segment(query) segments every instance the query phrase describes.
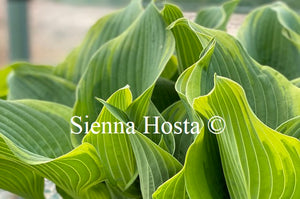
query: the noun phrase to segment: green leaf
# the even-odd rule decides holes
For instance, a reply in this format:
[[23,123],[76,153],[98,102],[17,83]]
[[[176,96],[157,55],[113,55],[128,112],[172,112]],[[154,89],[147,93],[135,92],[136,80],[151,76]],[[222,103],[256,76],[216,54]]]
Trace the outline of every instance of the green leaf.
[[[127,172],[131,167],[134,172],[135,166],[135,159],[137,166],[141,187],[143,198],[151,198],[152,194],[158,186],[178,172],[181,168],[181,164],[169,153],[160,147],[144,135],[136,131],[129,133],[100,134],[96,135],[88,134],[83,141],[88,141],[103,149],[99,151],[101,159],[107,169],[111,169],[108,173],[113,173],[116,179],[120,179],[118,171],[123,173],[122,177],[126,176]],[[151,95],[152,86],[142,95],[135,101],[132,104],[128,105],[131,101],[131,94],[128,87],[121,89],[112,95],[107,102],[100,101],[106,106],[102,110],[99,117],[103,116],[103,121],[107,121],[112,122],[121,120],[124,124],[130,116],[138,121],[140,117],[140,114],[132,115],[132,110],[142,110],[146,111],[148,105],[144,106],[140,102],[145,100],[149,102],[149,92]],[[106,135],[108,140],[116,140],[115,144],[106,143],[102,143]],[[134,179],[134,173],[132,171],[130,178],[127,180]],[[113,146],[114,151],[110,151],[108,146]],[[129,138],[131,144],[129,147],[127,138]],[[134,157],[130,155],[132,149],[134,153]],[[124,183],[127,187],[132,184]],[[101,156],[104,151],[105,155]],[[107,161],[108,157],[111,161]],[[120,181],[118,185],[120,188]],[[96,140],[98,137],[101,139]],[[111,163],[106,165],[107,162]],[[120,132],[119,128],[117,132]],[[127,181],[123,180],[124,182],[129,182]]]
[[[171,56],[174,50],[174,43],[172,33],[166,30],[166,26],[160,14],[154,5],[150,4],[143,14],[123,34],[107,43],[99,49],[93,57],[85,74],[78,85],[77,95],[77,99],[74,110],[74,115],[81,116],[89,115],[88,121],[93,123],[101,109],[94,97],[96,96],[103,99],[107,99],[114,91],[128,84],[130,86],[133,97],[135,99],[151,86],[153,85],[160,75]],[[78,135],[78,143],[82,137]]]
[[200,25],[204,26],[208,28],[212,28],[216,29],[225,30],[230,17],[234,11],[239,2],[239,0],[231,0],[231,1],[224,2],[222,6],[215,6],[206,8],[199,11],[195,19],[195,22]]
[[188,197],[188,196],[185,190],[184,171],[185,170],[182,170],[179,172],[174,176],[163,184],[156,190],[152,196],[153,196],[153,199],[166,199],[164,198],[173,199],[187,199]]
[[[197,137],[195,141],[190,147],[187,153],[186,159],[184,167],[184,174],[186,186],[186,190],[190,198],[203,198],[207,199],[224,198],[229,198],[229,195],[225,180],[220,157],[218,145],[214,135],[208,131],[206,124],[205,126]],[[207,124],[207,121],[204,123]]]
[[[128,136],[126,132],[127,126],[114,116],[110,111],[118,111],[115,115],[120,115],[122,111],[126,110],[129,105],[132,101],[132,96],[130,91],[128,87],[125,87],[115,92],[109,99],[108,99],[97,120],[96,121],[102,126],[98,127],[92,128],[89,133],[84,138],[83,142],[88,142],[95,146],[99,155],[109,182],[112,186],[116,186],[122,190],[120,191],[125,191],[129,187],[133,181],[131,180],[136,178],[136,164],[135,159],[130,142]],[[109,123],[109,126],[103,123]],[[109,107],[111,103],[111,105],[115,107]],[[120,116],[123,118],[124,114]],[[119,122],[122,124],[117,124]]]
[[[166,121],[167,121],[173,124],[176,122],[183,122],[186,120],[190,122],[188,118],[188,115],[185,107],[181,100],[173,104],[163,111],[162,115]],[[194,135],[190,134],[182,133],[178,134],[174,134],[175,142],[175,151],[173,155],[179,162],[184,163],[185,157],[186,157],[186,153],[189,147],[193,141],[194,139]]]
[[[69,120],[65,120],[64,115],[69,115],[71,114],[58,115],[62,112],[71,112],[70,108],[57,104],[50,104],[43,109],[43,104],[39,105],[32,105],[38,101],[33,102],[25,101],[6,101],[0,100],[1,113],[0,122],[0,135],[7,145],[7,148],[1,148],[2,158],[16,162],[21,162],[33,168],[32,172],[36,172],[40,175],[52,181],[69,195],[75,198],[83,198],[89,188],[104,180],[103,172],[101,170],[102,165],[95,149],[91,144],[85,143],[74,149],[72,146],[69,133]],[[55,108],[56,112],[50,110],[50,107]],[[12,159],[11,154],[14,154]]]
[[291,81],[295,86],[296,86],[300,88],[300,78],[298,78]]
[[[181,97],[185,94],[189,102],[194,98],[198,96],[207,94],[213,88],[213,77],[215,73],[229,78],[241,84],[246,93],[247,99],[256,116],[267,125],[275,129],[282,123],[300,114],[299,97],[300,99],[300,89],[296,87],[282,75],[268,66],[262,66],[256,62],[248,55],[240,44],[235,38],[224,32],[205,28],[181,18],[173,25],[185,26],[192,33],[196,35],[206,49],[202,53],[200,60],[196,64],[185,71],[178,80],[176,84],[176,88],[179,92]],[[215,38],[215,45],[212,39]]]
[[37,199],[44,198],[43,194],[44,186],[44,181],[42,177],[35,172],[34,172],[32,167],[23,163],[23,162],[19,161],[9,149],[5,142],[2,138],[2,131],[0,128],[0,188],[8,191],[18,195],[25,198],[32,198]]
[[291,119],[285,122],[279,126],[276,130],[277,131],[287,135],[293,136],[294,137],[300,139],[300,116],[298,116],[296,117]]
[[262,65],[269,65],[283,74],[289,79],[292,79],[300,77],[300,69],[299,65],[300,61],[300,18],[298,14],[289,8],[282,2],[276,2],[276,3],[259,8],[253,11],[249,14],[239,30],[238,37],[241,42],[251,56]]
[[214,135],[208,131],[207,126],[206,128],[202,128],[200,133],[197,137],[195,141],[190,146],[187,153],[184,168],[175,176],[169,180],[159,187],[153,195],[154,198],[178,198],[182,199],[189,198],[203,198],[207,199],[222,198],[229,198],[229,196],[224,176],[222,169],[221,161],[218,148],[218,144]]
[[73,50],[68,56],[65,61],[56,67],[55,72],[56,74],[65,78],[75,83],[78,83],[84,72],[87,68],[92,57],[101,46],[112,39],[118,36],[126,30],[136,19],[142,11],[141,0],[133,0],[126,8],[108,15],[98,20],[88,32],[80,46]]
[[26,63],[18,63],[11,66],[13,68],[11,73],[8,79],[9,90],[8,97],[9,100],[26,99],[36,99],[41,100],[50,101],[62,104],[72,107],[75,101],[75,85],[72,83],[62,78],[52,75],[54,68],[49,66],[41,66],[33,65]]
[[[178,70],[180,75],[185,69],[189,67],[197,61],[202,50],[203,49],[201,44],[199,40],[195,34],[192,34],[189,29],[185,26],[180,26],[179,22],[175,27],[173,22],[167,27],[171,30],[175,38],[176,48],[176,52],[178,60]],[[175,21],[180,18],[184,16],[183,15],[180,9],[176,6],[170,4],[166,4],[162,12],[163,17],[166,21],[171,22]]]
[[194,100],[194,109],[201,115],[208,120],[214,116],[219,116],[226,122],[221,126],[224,131],[216,136],[218,143],[222,165],[229,193],[232,198],[300,198],[300,181],[298,181],[300,173],[299,161],[300,145],[299,140],[289,136],[284,135],[273,130],[260,121],[253,112],[249,105],[244,91],[240,85],[227,78],[219,77],[215,77],[215,86],[211,92],[206,96],[202,96]]
[[136,158],[138,171],[140,180],[141,188],[142,195],[144,199],[151,199],[154,192],[160,185],[173,176],[182,168],[181,164],[170,154],[161,148],[144,135],[138,132],[135,134],[130,134],[129,136],[134,153]]
[[178,77],[178,62],[177,57],[173,55],[168,62],[164,70],[161,75],[162,78],[165,78],[169,80],[176,81],[176,80]]
[[12,70],[12,67],[8,66],[2,69],[0,69],[0,97],[2,98],[6,97],[9,91],[7,83],[7,78],[9,74]]

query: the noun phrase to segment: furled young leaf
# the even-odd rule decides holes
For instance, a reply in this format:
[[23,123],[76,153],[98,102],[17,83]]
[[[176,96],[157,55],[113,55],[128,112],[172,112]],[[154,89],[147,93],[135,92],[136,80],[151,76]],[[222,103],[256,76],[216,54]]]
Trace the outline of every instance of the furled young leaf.
[[[172,33],[166,30],[166,25],[156,7],[151,3],[145,11],[130,28],[118,37],[107,43],[98,50],[93,57],[86,72],[78,86],[77,99],[75,106],[74,115],[82,116],[89,115],[88,121],[93,122],[96,118],[101,108],[97,103],[95,96],[106,99],[116,90],[129,84],[134,100],[139,96],[157,80],[174,51],[174,43]],[[79,143],[82,137],[78,136]]]
[[[96,147],[108,179],[110,184],[119,188],[124,191],[128,188],[136,177],[136,164],[134,156],[126,130],[127,126],[124,124],[117,124],[115,126],[114,122],[120,122],[120,120],[113,116],[108,109],[104,107],[101,112],[96,122],[100,123],[102,127],[94,128],[85,136],[84,141],[90,143]],[[110,104],[119,109],[123,111],[126,110],[129,105],[132,101],[132,96],[128,86],[117,91],[107,100],[107,104]],[[107,122],[111,124],[109,128],[108,124],[104,126],[102,122]],[[121,129],[121,125],[124,127]]]
[[231,80],[221,77],[215,77],[215,86],[209,94],[195,99],[193,106],[198,113],[208,120],[214,116],[219,116],[223,118],[225,122],[223,126],[224,131],[216,136],[218,143],[222,165],[228,189],[231,197],[236,198],[300,198],[300,180],[299,182],[300,170],[299,163],[300,144],[299,140],[289,136],[284,135],[271,129],[259,120],[252,111],[247,101],[245,93],[241,86]]
[[130,119],[130,121],[132,121],[136,124],[138,132],[147,132],[145,135],[149,138],[154,142],[172,154],[174,154],[173,153],[175,149],[175,142],[173,134],[162,134],[160,128],[156,129],[156,127],[150,126],[146,129],[145,121],[147,116],[147,118],[148,124],[152,124],[156,123],[156,121],[155,117],[158,117],[158,126],[162,126],[160,125],[165,121],[161,114],[157,109],[155,105],[151,102],[151,97],[153,92],[154,86],[153,84],[149,89],[146,90],[143,94],[133,101],[126,111]]
[[[267,125],[275,129],[282,123],[300,114],[299,97],[300,99],[300,89],[295,86],[283,76],[276,71],[266,66],[261,66],[256,62],[246,53],[244,49],[236,39],[224,32],[205,28],[181,18],[173,24],[175,28],[177,25],[184,26],[196,35],[204,46],[210,46],[203,52],[199,61],[185,72],[177,81],[176,86],[180,90],[185,93],[190,102],[195,97],[206,94],[213,88],[213,77],[216,72],[219,75],[225,76],[241,84],[246,93],[249,104],[257,116],[261,120]],[[211,43],[214,36],[216,43]],[[213,47],[213,52],[208,51]]]
[[140,181],[142,195],[144,199],[151,199],[154,192],[160,185],[173,176],[182,168],[181,164],[170,154],[161,148],[141,133],[137,132],[136,134],[130,134],[129,136],[134,153],[136,158]]
[[55,72],[56,74],[76,83],[79,81],[84,72],[88,66],[90,60],[94,54],[103,44],[112,39],[118,36],[126,30],[136,19],[142,11],[141,0],[133,0],[126,8],[108,15],[98,20],[89,31],[81,45],[79,46],[70,53],[64,62],[56,67]]
[[300,77],[300,65],[299,67],[300,59],[300,18],[298,14],[289,8],[282,2],[276,2],[276,3],[259,8],[253,11],[249,14],[239,30],[238,37],[241,42],[251,56],[261,64],[270,66],[282,73],[289,79]]
[[[18,161],[28,165],[36,172],[43,177],[49,179],[71,196],[75,198],[83,198],[88,189],[93,186],[104,180],[104,176],[101,170],[101,164],[96,151],[94,147],[87,143],[81,145],[77,148],[73,150],[69,134],[69,118],[64,117],[71,114],[71,109],[58,104],[50,104],[42,108],[42,105],[32,105],[40,103],[37,101],[6,101],[0,100],[1,113],[0,122],[0,130],[2,139],[4,140],[8,147],[1,150],[2,158],[14,161],[9,154],[5,153],[5,150],[11,152],[19,159]],[[60,115],[61,112],[69,112],[69,114],[64,114]],[[55,111],[51,109],[55,107]],[[48,102],[41,102],[44,104]]]
[[[135,133],[124,134],[120,134],[124,137],[129,137],[130,143],[132,147],[136,161],[140,182],[141,190],[143,198],[151,198],[152,193],[156,190],[157,187],[174,175],[181,169],[181,164],[169,153],[156,144],[150,139],[146,137],[146,136],[135,130]],[[137,111],[137,115],[132,115],[133,110],[145,110],[147,109],[139,107],[144,105],[140,102],[147,98],[149,102],[149,98],[146,94],[153,89],[148,89],[145,93],[138,98],[124,111],[125,106],[121,107],[117,104],[128,104],[130,101],[127,96],[120,92],[130,92],[128,88],[123,91],[122,89],[118,91],[111,96],[107,102],[102,101],[105,107],[103,110],[108,110],[111,114],[110,116],[121,121],[125,124],[127,119],[134,121],[129,118],[136,119],[138,122],[140,116]],[[111,161],[111,168],[116,167],[122,167],[118,161]],[[125,149],[115,150],[114,153],[118,153],[118,151],[122,151],[122,155],[124,150]],[[105,121],[114,121],[110,117]],[[127,141],[126,144],[122,143],[121,147],[128,144]],[[86,141],[88,139],[88,135],[84,140]],[[124,156],[119,155],[119,159]],[[111,138],[113,135],[107,135]],[[115,98],[119,100],[111,100]],[[115,147],[120,146],[116,144]],[[124,140],[123,138],[118,140]],[[92,141],[92,137],[90,140]],[[109,157],[108,155],[105,157]]]
[[300,139],[300,116],[298,116],[296,117],[291,119],[285,122],[279,126],[276,130],[277,131],[287,135],[293,136],[294,137]]
[[22,99],[36,99],[41,100],[50,101],[62,104],[72,107],[75,101],[75,86],[73,83],[52,74],[54,68],[50,66],[43,66],[33,65],[26,63],[17,63],[11,66],[12,71],[8,78],[9,93],[7,98],[11,100]]
[[[104,158],[116,157],[107,168],[110,169],[109,173],[114,173],[112,169],[116,167],[116,172],[125,172],[131,168],[135,168],[134,164],[131,166],[127,164],[131,159],[135,164],[134,160],[136,159],[136,161],[141,187],[143,198],[151,198],[152,193],[156,190],[157,187],[174,175],[181,169],[181,164],[169,153],[156,144],[144,135],[136,131],[126,134],[108,134],[107,138],[113,139],[113,136],[124,137],[117,139],[123,143],[113,144],[114,148],[106,148],[101,150],[103,151],[108,151],[105,153],[110,153],[111,150],[113,154],[107,154]],[[106,113],[110,118],[106,117],[104,121],[111,121],[109,122],[120,121],[125,124],[130,115],[128,111],[133,109],[133,107],[138,108],[141,103],[139,103],[145,94],[142,95],[127,108],[127,113],[123,111],[128,105],[132,98],[125,96],[131,96],[128,87],[126,87],[118,91],[109,98],[107,102],[102,101],[105,106],[101,112],[99,118]],[[84,141],[93,142],[94,145],[99,143],[99,147],[107,146],[107,144],[103,144],[101,140],[96,140],[94,139],[100,136],[103,140],[104,135],[93,135],[90,133],[85,137]],[[131,151],[131,146],[134,153],[135,159],[129,157],[123,152]],[[131,145],[128,146],[127,138],[129,138]],[[127,163],[121,163],[122,159],[127,160]],[[134,179],[134,173],[131,174],[131,179]],[[124,150],[124,147],[129,147],[129,149]],[[102,158],[100,159],[104,162],[107,162]],[[121,147],[120,149],[116,149],[115,147]],[[101,151],[99,152],[101,157]],[[119,151],[122,154],[118,154]],[[128,187],[131,184],[127,184]]]
[[233,0],[225,2],[222,6],[216,6],[210,7],[203,9],[198,12],[196,17],[195,20],[196,23],[206,27],[208,28],[212,28],[216,29],[225,30],[230,17],[234,11],[239,2],[239,0]]
[[[187,68],[196,62],[199,58],[199,56],[203,48],[199,40],[195,35],[191,33],[189,29],[184,26],[179,26],[179,25],[175,27],[172,23],[169,27],[169,29],[171,29],[173,34],[175,38],[176,48],[176,52],[178,60],[178,69],[179,73],[181,73]],[[183,17],[183,15],[180,9],[176,6],[170,4],[166,4],[162,12],[162,14],[165,20],[169,24],[178,19]]]

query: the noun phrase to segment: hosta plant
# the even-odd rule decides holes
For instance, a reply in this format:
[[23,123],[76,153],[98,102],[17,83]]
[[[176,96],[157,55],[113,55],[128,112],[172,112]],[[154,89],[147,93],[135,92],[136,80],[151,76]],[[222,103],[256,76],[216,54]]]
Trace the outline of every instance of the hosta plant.
[[126,8],[103,17],[90,29],[82,43],[76,48],[56,67],[19,62],[0,70],[0,159],[0,188],[26,198],[44,199],[45,178],[55,184],[57,193],[63,198],[93,199],[128,198],[160,199],[257,198],[265,199],[300,198],[300,51],[300,16],[281,2],[258,8],[249,14],[235,37],[225,32],[227,23],[237,4],[237,0],[230,1],[218,7],[203,9],[197,14],[195,22],[185,18],[179,7],[167,3],[160,10],[153,1],[143,9],[140,0],[133,0]]

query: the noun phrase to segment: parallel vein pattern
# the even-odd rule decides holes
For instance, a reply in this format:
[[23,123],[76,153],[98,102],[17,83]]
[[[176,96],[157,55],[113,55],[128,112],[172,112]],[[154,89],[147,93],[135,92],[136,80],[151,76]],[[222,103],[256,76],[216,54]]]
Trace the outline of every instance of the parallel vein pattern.
[[300,198],[300,180],[299,182],[300,170],[299,164],[300,162],[300,142],[296,139],[282,134],[273,130],[262,123],[254,114],[250,108],[243,90],[241,86],[231,80],[225,78],[217,77],[215,81],[215,87],[208,95],[197,98],[194,102],[194,107],[196,111],[208,119],[216,115],[221,116],[226,122],[226,127],[224,132],[216,136],[218,142],[223,169],[229,192],[232,198]]

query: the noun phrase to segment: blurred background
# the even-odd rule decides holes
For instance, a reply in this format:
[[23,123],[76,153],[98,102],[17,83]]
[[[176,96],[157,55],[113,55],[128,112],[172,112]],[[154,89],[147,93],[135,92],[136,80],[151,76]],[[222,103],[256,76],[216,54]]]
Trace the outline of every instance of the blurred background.
[[[62,61],[72,49],[80,43],[88,29],[101,17],[109,13],[126,5],[131,0],[0,0],[0,67],[4,67],[14,61],[21,60],[29,61],[35,64],[56,65]],[[241,0],[239,6],[236,10],[237,14],[233,15],[229,24],[228,30],[231,34],[235,34],[238,27],[242,22],[247,12],[257,6],[267,3],[273,2],[273,0]],[[185,12],[185,16],[192,19],[195,15],[195,12],[204,7],[223,3],[227,0],[173,0],[164,2],[172,2],[180,6]],[[289,6],[300,11],[300,0],[284,0]],[[144,0],[145,6],[150,0]]]

